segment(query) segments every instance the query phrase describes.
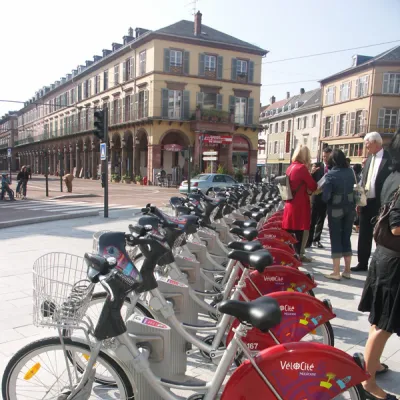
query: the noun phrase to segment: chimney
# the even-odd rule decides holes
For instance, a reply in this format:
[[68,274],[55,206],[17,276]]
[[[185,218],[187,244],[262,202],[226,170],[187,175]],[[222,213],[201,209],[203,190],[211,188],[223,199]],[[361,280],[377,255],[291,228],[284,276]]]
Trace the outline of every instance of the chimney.
[[286,98],[289,99],[290,97],[290,92],[287,92],[286,94]]
[[194,35],[198,36],[201,35],[202,25],[202,15],[200,11],[199,11],[195,14],[194,25]]
[[133,29],[131,26],[128,30],[128,36],[133,37]]
[[105,57],[111,53],[113,52],[110,50],[104,49],[102,50],[103,56],[104,57]]
[[67,80],[70,80],[72,78],[72,74],[67,74],[66,77]]
[[276,99],[275,96],[272,96],[270,99],[270,104],[274,104]]
[[93,58],[94,62],[97,62],[102,59],[102,57],[97,55],[94,55]]
[[305,92],[305,89],[303,88],[300,89],[300,93],[302,96]]
[[114,52],[119,49],[122,45],[117,43],[112,43],[112,51]]

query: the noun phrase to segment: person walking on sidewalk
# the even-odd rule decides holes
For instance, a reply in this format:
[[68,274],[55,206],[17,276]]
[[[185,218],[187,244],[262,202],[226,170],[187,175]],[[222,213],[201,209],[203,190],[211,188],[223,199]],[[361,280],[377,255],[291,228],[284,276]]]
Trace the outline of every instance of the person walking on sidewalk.
[[[376,382],[376,375],[385,373],[389,370],[389,366],[380,362],[386,343],[393,333],[400,335],[400,197],[395,201],[394,197],[400,186],[400,128],[393,138],[389,150],[393,161],[392,172],[387,178],[381,191],[381,204],[386,206],[385,211],[386,218],[380,218],[379,226],[381,234],[377,236],[377,247],[372,257],[360,302],[358,310],[364,312],[369,312],[369,321],[371,325],[367,342],[366,342],[364,355],[366,363],[366,368],[371,376],[368,381],[363,382],[364,389],[368,392],[366,398],[391,399],[396,399],[384,391]],[[389,204],[393,201],[392,208]]]
[[[322,199],[322,193],[312,195],[312,205],[311,222],[309,234],[307,243],[305,247],[311,247],[313,243],[317,248],[323,248],[323,245],[321,243],[321,236],[323,229],[326,216],[327,209],[327,205]],[[312,175],[313,179],[317,182],[325,175],[328,173],[328,160],[333,150],[329,147],[323,149],[322,155],[323,161],[318,168],[317,166]]]
[[362,173],[362,181],[361,185],[365,189],[367,197],[367,205],[364,207],[356,207],[359,214],[359,227],[358,250],[358,265],[350,269],[355,272],[367,271],[371,252],[373,235],[374,219],[378,214],[381,205],[380,198],[383,185],[390,172],[391,162],[391,158],[389,154],[382,146],[382,138],[378,132],[371,132],[366,135],[364,139],[365,145],[369,154],[365,167]]
[[[292,200],[286,200],[285,205],[282,224],[282,228],[295,235],[297,240],[296,249],[297,254],[301,255],[301,250],[304,232],[310,230],[310,216],[311,212],[309,192],[314,192],[317,188],[317,184],[313,179],[309,171],[311,161],[310,158],[310,150],[305,146],[301,145],[295,149],[292,158],[292,163],[287,169],[286,174],[289,178],[290,188],[293,196]],[[312,261],[303,255],[301,258],[305,263]]]
[[29,172],[28,172],[26,167],[24,166],[21,170],[17,177],[17,180],[19,176],[19,182],[21,182],[20,188],[19,190],[20,192],[22,188],[23,193],[22,194],[21,199],[26,199],[27,189],[27,185],[29,178]]
[[351,240],[352,228],[355,215],[355,205],[353,191],[356,180],[353,170],[349,167],[344,154],[341,150],[335,149],[331,154],[329,161],[331,169],[326,175],[322,195],[322,199],[327,205],[327,210],[331,247],[331,252],[333,263],[333,273],[325,277],[335,280],[341,280],[340,269],[340,262],[342,257],[344,257],[345,267],[342,278],[350,279],[350,269],[352,253]]
[[74,178],[75,177],[71,174],[67,174],[65,175],[64,175],[63,179],[67,188],[67,190],[70,194],[72,191],[72,182]]

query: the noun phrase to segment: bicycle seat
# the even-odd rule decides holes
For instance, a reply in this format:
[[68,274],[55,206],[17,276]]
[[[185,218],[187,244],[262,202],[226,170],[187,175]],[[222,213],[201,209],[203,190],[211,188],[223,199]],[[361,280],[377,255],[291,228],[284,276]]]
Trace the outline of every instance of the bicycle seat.
[[230,233],[235,234],[241,237],[246,239],[247,241],[251,241],[255,239],[258,235],[258,233],[257,229],[253,228],[248,228],[242,229],[238,227],[234,227],[230,229]]
[[254,251],[263,249],[263,248],[262,244],[258,241],[245,242],[237,241],[233,241],[229,243],[227,247],[234,250],[239,250],[249,252],[254,252]]
[[263,332],[267,332],[267,331],[280,323],[282,315],[279,304],[275,299],[264,296],[250,302],[245,302],[234,300],[225,300],[220,303],[217,309],[222,313],[230,315],[238,319],[242,322],[248,323],[257,328]]
[[237,220],[233,222],[233,226],[234,225],[242,229],[245,228],[256,228],[257,226],[257,222],[253,220],[247,220],[245,221]]
[[248,265],[256,269],[261,273],[265,270],[265,268],[273,264],[273,258],[268,250],[263,249],[252,252],[239,250],[233,250],[229,252],[228,257],[229,258],[240,262],[244,265]]
[[266,207],[265,208],[255,207],[251,209],[251,212],[258,214],[262,213],[264,217],[265,216],[270,212],[270,209]]

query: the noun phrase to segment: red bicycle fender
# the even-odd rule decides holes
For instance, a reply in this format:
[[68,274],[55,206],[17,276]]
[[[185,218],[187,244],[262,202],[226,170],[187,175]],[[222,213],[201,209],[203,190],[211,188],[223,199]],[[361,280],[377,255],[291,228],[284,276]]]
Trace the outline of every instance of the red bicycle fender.
[[263,239],[258,239],[263,246],[263,247],[267,249],[274,248],[279,249],[285,251],[290,254],[294,255],[296,254],[294,249],[284,242],[281,241],[276,239],[270,238],[261,238]]
[[292,244],[298,243],[295,237],[286,231],[277,228],[269,229],[263,229],[265,228],[261,229],[258,235],[258,239],[262,239],[263,237],[272,238],[283,241]]
[[[369,378],[369,374],[356,363],[353,357],[342,351],[326,345],[315,343],[300,342],[274,346],[259,353],[255,358],[255,362],[281,397],[286,400],[303,400],[308,399],[331,400],[343,392]],[[240,367],[236,369],[225,386],[221,400],[276,400],[275,396],[247,359]]]
[[270,248],[268,250],[273,258],[273,264],[276,265],[282,265],[294,267],[298,267],[302,265],[302,263],[292,255],[288,253],[285,251],[278,249]]
[[[246,281],[246,285],[242,290],[245,295],[250,301],[260,297],[259,291],[263,296],[274,292],[284,291],[306,293],[313,289],[318,285],[304,273],[296,268],[278,265],[274,265],[266,268],[262,274],[257,271],[252,271]],[[259,292],[255,289],[254,285],[258,288]]]

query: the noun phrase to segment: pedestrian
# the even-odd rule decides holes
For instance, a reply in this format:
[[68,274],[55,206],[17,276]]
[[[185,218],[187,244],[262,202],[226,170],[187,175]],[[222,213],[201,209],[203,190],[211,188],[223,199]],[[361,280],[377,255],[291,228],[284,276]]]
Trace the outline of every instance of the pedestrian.
[[16,179],[18,183],[17,182],[16,193],[16,197],[21,197],[20,190],[22,183],[22,172],[25,167],[26,166],[22,166],[20,170],[17,175],[17,177]]
[[[327,205],[322,199],[322,192],[312,195],[312,203],[311,222],[309,235],[306,247],[311,247],[313,243],[314,246],[322,249],[324,247],[321,242],[321,237],[323,229],[326,216],[327,209]],[[322,163],[315,164],[314,172],[312,175],[313,179],[317,182],[321,180],[323,176],[327,174],[329,169],[328,162],[330,156],[332,152],[332,148],[327,147],[322,150]]]
[[[371,327],[365,349],[364,355],[366,363],[366,368],[372,378],[362,383],[367,393],[367,398],[390,399],[396,399],[395,397],[386,393],[376,382],[376,375],[387,372],[389,368],[387,364],[382,364],[380,360],[387,341],[393,333],[400,335],[400,196],[391,210],[385,223],[385,239],[377,237],[377,247],[372,257],[359,306],[358,311],[369,312],[369,320]],[[392,158],[392,171],[384,183],[381,193],[381,204],[388,205],[392,200],[400,185],[400,128],[393,138],[389,148],[389,152]]]
[[351,159],[347,157],[346,160],[347,166],[350,167],[351,165]]
[[[326,175],[323,188],[322,199],[327,205],[327,209],[328,221],[331,245],[331,254],[333,262],[333,273],[325,277],[335,280],[340,280],[342,275],[343,278],[350,279],[350,270],[352,254],[351,239],[352,228],[355,216],[355,205],[353,193],[354,187],[356,180],[353,170],[349,168],[348,163],[344,154],[340,149],[335,149],[331,154],[329,162],[331,168]],[[344,272],[340,276],[340,261],[343,256],[345,263]]]
[[[356,164],[352,167],[356,177],[357,183],[358,184],[360,183],[361,179],[362,165],[360,164]],[[357,234],[359,231],[359,217],[357,213],[356,214],[354,224],[354,228],[353,228]]]
[[255,177],[255,183],[261,183],[262,181],[261,168],[257,168],[256,174]]
[[7,174],[2,174],[1,187],[1,194],[0,196],[1,200],[4,200],[4,196],[6,192],[7,193],[11,201],[15,200],[13,191],[11,189],[9,185],[10,185],[10,182]]
[[378,214],[380,207],[380,197],[383,185],[390,172],[391,160],[389,153],[382,148],[382,138],[378,132],[371,132],[366,135],[364,139],[365,145],[369,154],[362,175],[362,179],[361,186],[365,188],[367,199],[367,205],[364,207],[357,207],[357,211],[359,215],[358,261],[358,265],[350,269],[355,272],[367,271],[372,246],[374,219]]
[[22,199],[26,199],[27,189],[27,185],[29,178],[29,173],[26,166],[24,166],[18,175],[20,179],[19,180],[21,183],[19,191],[20,190],[21,192],[21,188],[23,192],[21,198]]
[[[293,196],[292,200],[286,200],[282,224],[282,228],[295,235],[297,240],[296,247],[297,254],[301,255],[301,249],[303,241],[304,232],[310,230],[310,216],[311,212],[309,195],[317,189],[317,184],[312,177],[309,171],[311,162],[310,157],[310,151],[307,146],[301,145],[295,149],[292,158],[292,162],[285,173],[289,178],[290,188]],[[309,262],[313,261],[304,255],[300,257],[303,262]],[[312,172],[314,172],[315,167]]]
[[64,174],[63,181],[64,181],[67,188],[67,190],[70,194],[72,191],[72,182],[74,178],[73,174],[66,174],[65,176]]

